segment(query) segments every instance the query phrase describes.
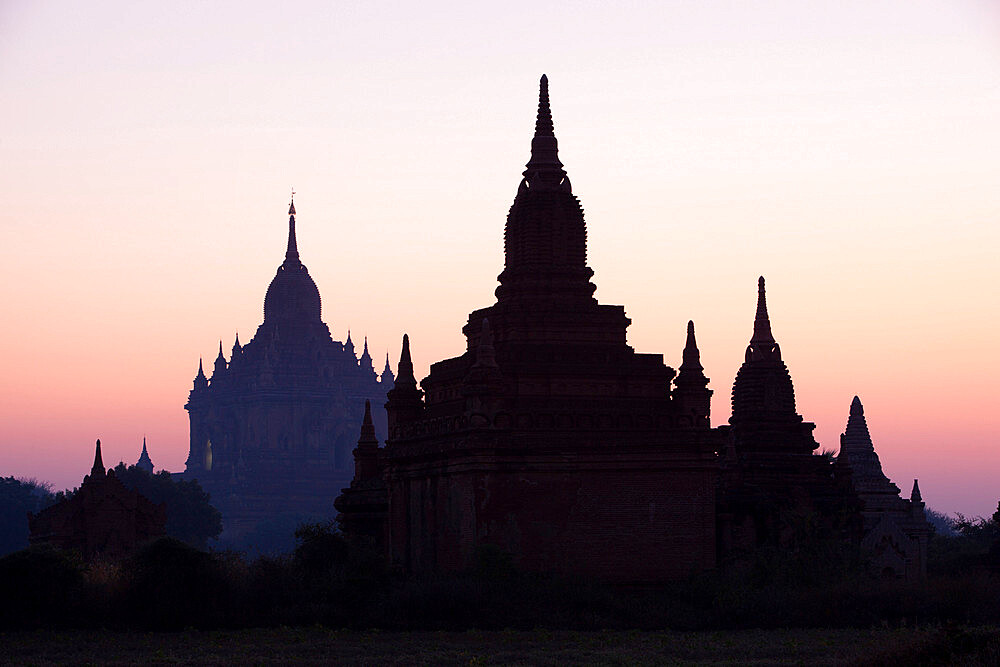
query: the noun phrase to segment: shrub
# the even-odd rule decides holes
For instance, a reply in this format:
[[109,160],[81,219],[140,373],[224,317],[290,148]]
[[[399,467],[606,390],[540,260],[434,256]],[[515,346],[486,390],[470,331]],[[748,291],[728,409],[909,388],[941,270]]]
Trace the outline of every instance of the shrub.
[[80,561],[70,555],[47,546],[37,546],[0,557],[0,627],[19,628],[58,627],[72,622],[77,612],[83,580],[83,573]]

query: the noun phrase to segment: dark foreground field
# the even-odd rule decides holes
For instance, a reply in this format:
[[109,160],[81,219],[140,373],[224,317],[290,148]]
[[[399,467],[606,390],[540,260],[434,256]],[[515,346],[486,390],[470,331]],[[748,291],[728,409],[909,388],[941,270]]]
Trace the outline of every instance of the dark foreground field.
[[943,664],[1000,665],[1000,628],[936,627],[863,630],[845,629],[818,629],[679,632],[611,631],[598,632],[528,631],[409,632],[405,633],[338,631],[321,628],[158,633],[119,633],[104,631],[49,631],[0,633],[0,661],[4,664],[277,664],[466,665],[667,664],[712,665],[725,664],[758,665],[793,664],[826,665]]

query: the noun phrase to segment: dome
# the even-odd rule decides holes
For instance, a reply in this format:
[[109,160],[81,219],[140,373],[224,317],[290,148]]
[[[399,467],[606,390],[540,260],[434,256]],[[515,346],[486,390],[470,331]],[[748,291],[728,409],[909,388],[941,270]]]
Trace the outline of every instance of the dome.
[[286,320],[309,321],[321,321],[321,302],[318,288],[305,267],[300,262],[297,266],[286,261],[277,271],[267,290],[264,302],[264,321]]
[[317,286],[309,275],[306,267],[301,263],[297,249],[295,229],[295,210],[293,201],[289,208],[289,222],[288,243],[284,262],[279,268],[266,293],[264,304],[264,322],[272,321],[289,320],[304,322],[319,322],[321,317],[321,302]]

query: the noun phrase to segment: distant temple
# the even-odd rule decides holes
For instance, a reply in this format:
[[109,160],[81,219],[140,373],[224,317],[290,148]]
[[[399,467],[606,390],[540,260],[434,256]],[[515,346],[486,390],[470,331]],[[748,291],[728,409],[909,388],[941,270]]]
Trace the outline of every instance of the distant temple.
[[[263,522],[326,517],[332,515],[332,503],[340,488],[348,484],[354,472],[351,454],[366,399],[381,405],[394,382],[387,360],[381,379],[376,374],[366,342],[359,360],[349,334],[345,343],[334,341],[322,318],[320,294],[297,250],[294,201],[289,207],[288,238],[285,258],[265,294],[263,321],[252,340],[242,346],[237,336],[228,362],[220,345],[210,380],[200,363],[186,406],[190,417],[190,447],[184,477],[198,480],[224,518],[223,540],[237,541]],[[382,412],[375,420],[376,431],[385,434],[385,418]]]
[[[710,390],[700,362],[693,323],[689,322],[679,373],[664,364],[662,355],[637,353],[625,343],[628,320],[622,306],[598,305],[586,260],[586,228],[582,209],[559,159],[549,103],[547,80],[543,75],[531,155],[508,216],[505,231],[505,263],[494,305],[472,312],[463,330],[468,346],[462,355],[433,364],[418,388],[405,334],[397,374],[386,404],[389,437],[381,448],[368,405],[355,451],[355,478],[336,500],[341,527],[349,537],[371,543],[383,551],[391,567],[408,573],[459,570],[471,566],[478,548],[488,545],[509,552],[519,568],[641,583],[680,578],[744,556],[764,544],[789,549],[817,534],[859,542],[863,533],[861,507],[869,540],[885,554],[908,529],[919,543],[923,504],[879,497],[895,514],[890,527],[887,510],[875,518],[876,504],[852,478],[850,446],[837,462],[815,453],[814,426],[797,413],[792,381],[770,329],[763,278],[759,280],[757,314],[745,359],[733,385],[731,423],[715,429],[710,426]],[[905,504],[914,522],[904,527],[901,513]]]
[[909,500],[901,499],[899,488],[886,477],[871,439],[860,398],[854,396],[845,432],[841,436],[841,447],[837,460],[838,465],[848,470],[852,486],[861,501],[865,532],[862,544],[872,559],[872,565],[882,576],[904,578],[911,580],[926,577],[928,540],[932,531],[927,519],[917,480],[914,480]]
[[166,510],[163,504],[155,504],[140,494],[125,487],[112,470],[104,470],[99,439],[96,445],[95,460],[90,474],[85,477],[81,486],[70,498],[44,509],[36,515],[29,514],[29,544],[50,544],[60,549],[77,550],[87,562],[98,558],[117,559],[125,556],[142,542],[165,534]]

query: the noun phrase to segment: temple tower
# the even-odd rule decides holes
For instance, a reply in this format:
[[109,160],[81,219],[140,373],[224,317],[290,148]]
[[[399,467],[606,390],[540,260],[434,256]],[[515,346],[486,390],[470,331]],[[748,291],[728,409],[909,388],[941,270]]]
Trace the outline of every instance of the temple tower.
[[[241,345],[238,333],[227,362],[221,341],[210,381],[200,365],[186,406],[191,420],[190,451],[184,475],[199,480],[223,515],[223,543],[244,546],[264,524],[271,530],[287,529],[289,536],[298,522],[331,518],[334,513],[332,502],[341,488],[348,485],[353,473],[353,447],[366,400],[382,406],[390,383],[380,383],[371,369],[370,354],[366,369],[360,366],[349,337],[345,345],[333,340],[323,319],[320,293],[301,257],[297,242],[295,201],[289,205],[285,255],[265,293],[262,322],[251,340]],[[374,412],[372,426],[385,437],[386,427],[384,410]]]
[[430,374],[418,384],[413,372],[409,338],[404,336],[398,372],[386,403],[390,436],[379,452],[380,474],[372,476],[367,462],[358,461],[354,483],[338,500],[344,531],[353,531],[355,506],[375,507],[372,484],[381,485],[385,549],[391,565],[413,573],[468,568],[478,547],[489,544],[509,552],[522,569],[556,571],[619,581],[662,581],[713,566],[715,474],[719,435],[709,427],[709,395],[692,337],[683,380],[673,388],[675,373],[658,354],[637,354],[625,341],[629,321],[622,306],[599,304],[594,297],[593,271],[587,266],[585,217],[558,155],[546,77],[542,77],[529,161],[521,177],[505,226],[505,261],[494,304],[471,313],[465,326],[466,349],[462,355],[432,364]]
[[726,435],[726,444],[720,453],[719,520],[720,556],[740,558],[763,544],[788,547],[811,537],[801,534],[801,517],[812,516],[823,532],[847,536],[852,531],[854,511],[851,498],[826,457],[813,455],[818,446],[811,433],[816,425],[804,421],[796,411],[793,383],[789,371],[782,360],[780,347],[773,336],[767,307],[764,277],[758,279],[758,296],[752,336],[746,350],[745,359],[735,378],[732,394],[732,413],[728,425],[720,430]]

